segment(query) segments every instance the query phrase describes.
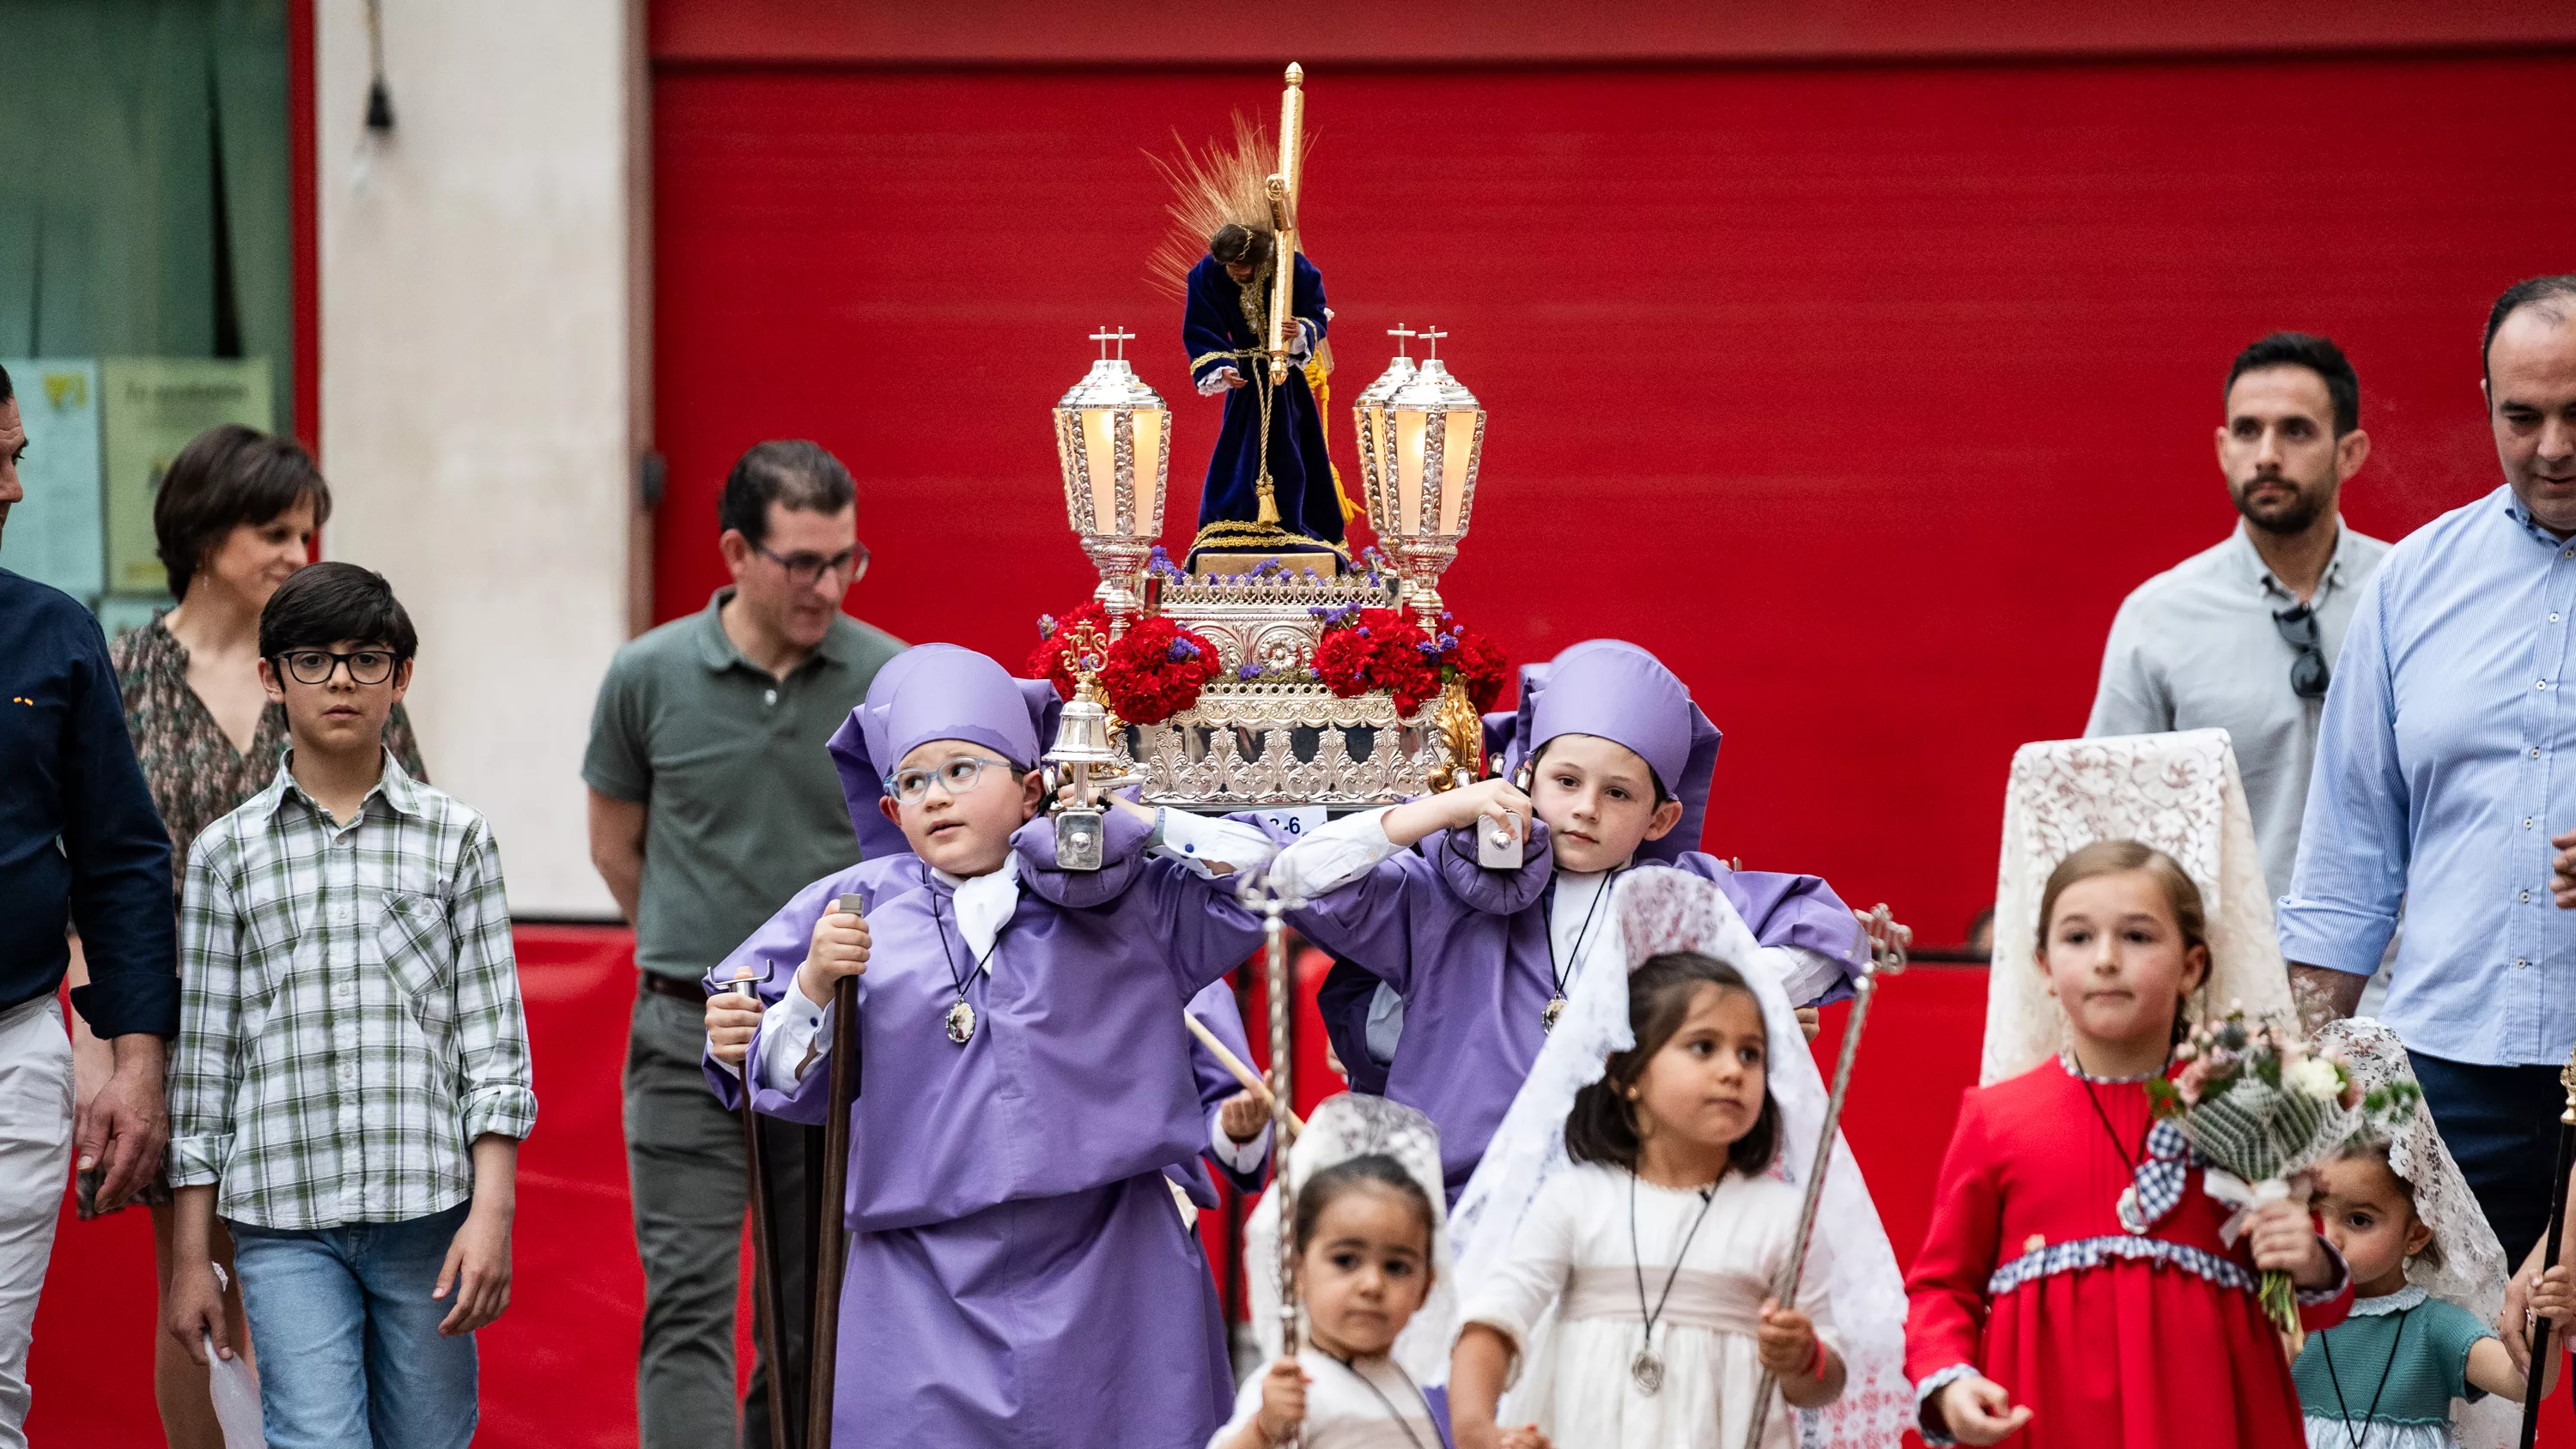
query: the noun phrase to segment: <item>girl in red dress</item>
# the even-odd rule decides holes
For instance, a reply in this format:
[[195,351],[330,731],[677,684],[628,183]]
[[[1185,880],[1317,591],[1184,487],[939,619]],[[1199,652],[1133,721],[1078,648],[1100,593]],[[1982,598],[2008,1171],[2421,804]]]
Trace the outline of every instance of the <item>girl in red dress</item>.
[[2255,1301],[2259,1271],[2290,1272],[2310,1331],[2340,1322],[2351,1302],[2349,1275],[2301,1206],[2283,1201],[2253,1209],[2233,1244],[2221,1235],[2230,1210],[2210,1198],[2176,1126],[2153,1123],[2144,1083],[2165,1072],[2185,997],[2205,979],[2211,960],[2200,892],[2172,857],[2130,840],[2085,845],[2056,866],[2041,896],[2037,964],[2064,1018],[2063,1048],[2054,1060],[1967,1094],[1940,1177],[1931,1225],[1908,1280],[1907,1373],[1915,1381],[1926,1442],[2165,1449],[2219,1445],[2305,1449],[2302,1413],[2279,1338]]

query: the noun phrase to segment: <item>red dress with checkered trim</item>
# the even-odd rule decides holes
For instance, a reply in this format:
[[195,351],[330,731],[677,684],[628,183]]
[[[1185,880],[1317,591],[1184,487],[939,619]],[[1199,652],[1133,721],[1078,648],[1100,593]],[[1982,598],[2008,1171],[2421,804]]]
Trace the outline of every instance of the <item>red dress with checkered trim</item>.
[[[2282,1343],[2253,1296],[2257,1274],[2244,1239],[2231,1250],[2219,1234],[2231,1210],[2204,1194],[2200,1169],[2190,1170],[2181,1200],[2142,1236],[2125,1231],[2115,1212],[2152,1119],[2143,1080],[2090,1082],[2055,1059],[2019,1076],[1967,1093],[1941,1172],[1930,1227],[1908,1278],[1907,1373],[1927,1393],[1969,1371],[1983,1373],[2035,1412],[2029,1427],[2005,1443],[2030,1449],[2199,1449],[2204,1446],[2305,1449],[2303,1416]],[[2329,1295],[2303,1295],[2301,1317],[2310,1332],[2341,1322],[2352,1300],[2348,1280]]]

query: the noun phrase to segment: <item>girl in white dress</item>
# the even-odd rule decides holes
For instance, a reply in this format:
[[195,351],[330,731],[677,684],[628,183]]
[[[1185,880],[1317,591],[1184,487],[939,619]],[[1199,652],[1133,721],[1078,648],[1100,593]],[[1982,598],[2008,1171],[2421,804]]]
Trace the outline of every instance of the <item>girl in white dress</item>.
[[[1450,1377],[1452,1423],[1459,1449],[1535,1444],[1633,1449],[1739,1449],[1767,1372],[1793,1407],[1820,1408],[1841,1394],[1846,1369],[1829,1307],[1830,1264],[1821,1242],[1812,1251],[1795,1305],[1770,1297],[1792,1248],[1802,1193],[1771,1171],[1781,1149],[1781,1115],[1766,1086],[1772,1035],[1753,989],[1732,965],[1686,950],[1647,958],[1628,979],[1632,1046],[1609,1057],[1604,1076],[1578,1091],[1563,1133],[1571,1168],[1553,1174],[1535,1196],[1497,1269],[1466,1289]],[[1794,1415],[1771,1414],[1762,1443],[1786,1448],[1797,1441]],[[1516,1376],[1513,1429],[1497,1425],[1498,1400]]]
[[1344,1094],[1321,1103],[1292,1151],[1287,1169],[1296,1188],[1293,1234],[1306,1339],[1295,1357],[1280,1356],[1275,1278],[1264,1271],[1275,1261],[1277,1193],[1267,1193],[1256,1209],[1248,1243],[1257,1324],[1274,1361],[1241,1386],[1234,1416],[1211,1440],[1210,1449],[1270,1449],[1301,1429],[1305,1449],[1443,1449],[1430,1402],[1400,1359],[1397,1340],[1438,1287],[1446,1261],[1438,1136],[1424,1115],[1382,1098]]

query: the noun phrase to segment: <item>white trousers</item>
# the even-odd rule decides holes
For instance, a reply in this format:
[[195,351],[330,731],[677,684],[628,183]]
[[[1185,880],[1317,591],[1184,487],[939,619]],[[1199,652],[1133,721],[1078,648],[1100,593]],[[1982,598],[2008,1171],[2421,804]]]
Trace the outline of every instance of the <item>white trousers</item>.
[[70,1042],[56,999],[50,994],[0,1013],[0,1449],[25,1449],[24,1424],[32,1398],[26,1372],[34,1319],[54,1239],[70,1161],[74,1093]]

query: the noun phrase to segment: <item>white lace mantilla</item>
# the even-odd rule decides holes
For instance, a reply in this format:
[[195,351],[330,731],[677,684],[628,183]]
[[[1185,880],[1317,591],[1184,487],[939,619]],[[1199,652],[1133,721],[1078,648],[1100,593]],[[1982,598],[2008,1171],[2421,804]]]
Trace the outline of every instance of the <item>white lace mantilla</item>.
[[1994,920],[1995,942],[1980,1082],[1989,1084],[2021,1073],[2061,1048],[2064,1040],[2063,1017],[2036,964],[2039,904],[2048,876],[2069,853],[2099,840],[2134,839],[2172,855],[2200,890],[2209,927],[2212,963],[2209,979],[2186,1007],[2195,1019],[2240,1002],[2251,1014],[2295,1017],[2242,783],[2225,730],[2211,729],[2164,734],[2030,743],[2015,753],[2007,795]]

